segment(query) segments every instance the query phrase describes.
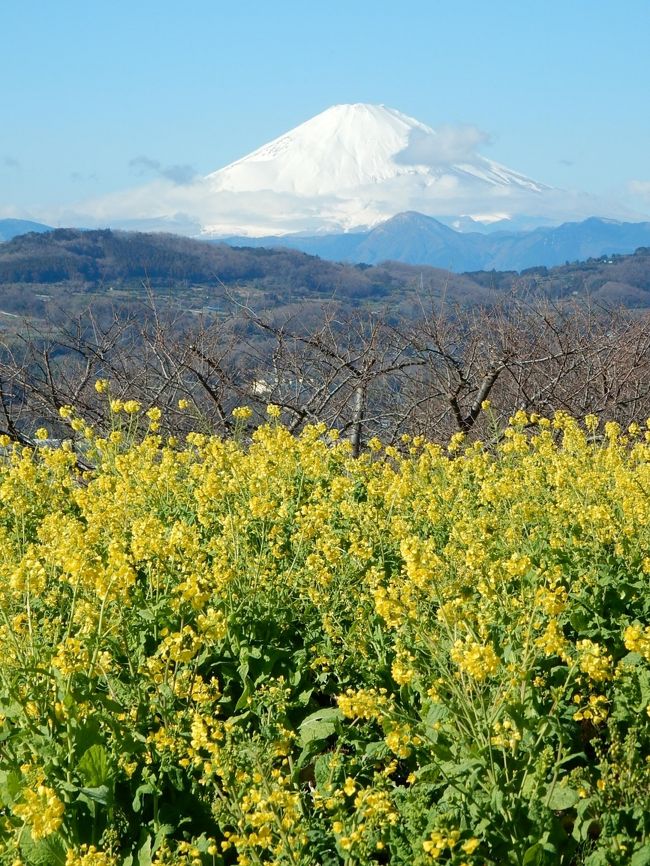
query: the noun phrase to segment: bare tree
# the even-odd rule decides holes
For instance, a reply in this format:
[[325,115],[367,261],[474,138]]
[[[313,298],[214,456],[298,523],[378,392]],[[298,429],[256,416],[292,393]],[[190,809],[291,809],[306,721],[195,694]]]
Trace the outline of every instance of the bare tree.
[[[266,403],[277,403],[290,430],[297,433],[305,424],[321,421],[347,435],[356,455],[372,435],[394,444],[405,432],[443,441],[455,432],[484,437],[519,409],[548,415],[560,409],[579,416],[592,412],[625,423],[650,415],[650,315],[620,310],[610,311],[583,301],[557,302],[516,294],[489,308],[454,308],[422,302],[416,319],[394,323],[389,315],[365,312],[344,316],[335,302],[301,314],[300,306],[284,321],[240,305],[232,314],[209,320],[162,314],[150,298],[140,312],[97,317],[92,309],[44,330],[27,327],[15,339],[0,346],[0,429],[15,440],[30,443],[32,430],[42,422],[51,426],[57,435],[75,437],[59,410],[70,403],[99,430],[111,429],[110,411],[106,397],[95,392],[96,379],[109,379],[113,398],[138,399],[145,409],[155,405],[163,408],[163,431],[182,433],[194,427],[228,436],[233,430],[232,409],[246,403],[255,413],[251,426],[264,417]],[[481,410],[487,399],[492,403],[489,417]],[[179,401],[189,403],[191,411],[180,410]]]

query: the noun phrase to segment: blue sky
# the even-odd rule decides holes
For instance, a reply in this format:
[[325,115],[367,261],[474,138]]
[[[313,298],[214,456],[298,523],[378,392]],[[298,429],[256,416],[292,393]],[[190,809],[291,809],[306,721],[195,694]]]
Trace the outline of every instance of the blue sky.
[[0,29],[0,215],[40,216],[50,207],[133,186],[166,171],[206,173],[221,167],[333,104],[344,102],[385,103],[431,125],[471,123],[490,136],[483,154],[546,184],[616,198],[650,214],[650,53],[650,2],[627,0],[616,8],[610,0],[418,2],[279,0],[250,2],[138,0],[93,3],[86,0],[22,0],[3,4]]

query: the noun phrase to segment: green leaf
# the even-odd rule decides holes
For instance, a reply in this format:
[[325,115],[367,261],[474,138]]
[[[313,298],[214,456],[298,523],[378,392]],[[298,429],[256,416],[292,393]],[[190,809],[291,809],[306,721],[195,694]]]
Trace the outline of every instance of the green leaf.
[[365,756],[372,759],[382,758],[388,755],[391,752],[383,739],[377,741],[373,741],[367,744],[365,748]]
[[0,774],[0,798],[5,806],[12,804],[22,789],[22,782],[20,774],[14,771],[7,772],[3,770]]
[[523,866],[541,866],[543,861],[542,859],[544,855],[544,847],[541,842],[537,842],[529,847],[524,854],[522,862]]
[[428,707],[423,720],[426,726],[430,728],[434,727],[435,723],[440,721],[448,716],[448,709],[442,704],[431,702]]
[[330,753],[328,753],[318,757],[315,762],[314,767],[314,775],[317,787],[322,791],[331,780],[331,767],[332,757]]
[[112,775],[107,752],[105,747],[100,744],[95,744],[86,750],[80,760],[77,769],[82,778],[90,788],[95,788],[106,785],[110,780]]
[[152,785],[148,783],[142,783],[136,790],[132,803],[132,807],[135,812],[139,812],[142,807],[142,799],[143,795],[152,794],[154,793],[154,789]]
[[630,866],[650,866],[650,844],[645,844],[634,852],[630,861]]
[[577,803],[580,798],[577,792],[568,786],[555,785],[550,791],[548,795],[547,804],[548,808],[554,811],[562,811],[571,808]]
[[108,805],[111,801],[111,789],[105,785],[79,788],[80,795],[80,799],[86,799],[90,801],[99,803],[103,805]]
[[137,854],[137,862],[138,866],[151,866],[151,839],[148,835],[140,847]]
[[306,707],[310,700],[314,690],[312,687],[308,689],[303,691],[297,696],[296,702],[299,706]]
[[65,866],[66,858],[66,850],[63,841],[58,833],[52,834],[36,842],[33,839],[29,832],[24,832],[21,838],[20,845],[21,852],[25,861],[32,866]]
[[171,836],[174,832],[176,828],[174,825],[165,823],[159,826],[154,839],[153,844],[150,848],[154,854],[158,849],[166,837]]
[[339,708],[325,708],[314,713],[304,719],[299,727],[300,737],[299,742],[303,748],[315,740],[323,740],[335,733],[336,727],[336,721],[343,717]]
[[242,693],[235,706],[235,711],[242,709],[248,705],[248,699],[252,691],[252,686],[250,682],[246,682],[244,689]]

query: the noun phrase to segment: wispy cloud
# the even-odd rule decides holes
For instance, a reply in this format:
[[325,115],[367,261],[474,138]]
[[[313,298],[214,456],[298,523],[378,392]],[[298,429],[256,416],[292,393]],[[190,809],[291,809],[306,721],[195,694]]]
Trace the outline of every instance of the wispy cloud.
[[16,158],[10,155],[4,155],[2,159],[2,164],[6,167],[17,171],[21,170],[22,166],[20,161]]
[[627,185],[628,192],[638,197],[650,199],[650,180],[642,181],[644,180],[630,180]]
[[177,185],[187,185],[193,182],[197,175],[197,173],[191,165],[185,164],[164,165],[158,160],[143,155],[132,158],[129,162],[129,166],[137,175],[142,176],[151,173],[168,180]]
[[490,135],[471,124],[461,125],[443,125],[431,133],[417,129],[412,130],[407,147],[395,156],[395,161],[404,164],[437,167],[470,161],[478,155],[478,148],[490,143]]
[[96,173],[92,173],[86,174],[78,171],[74,171],[70,173],[70,180],[74,183],[81,183],[91,181],[97,181],[98,177]]
[[562,159],[558,160],[558,163],[564,166],[571,167],[574,165],[574,161],[569,159]]

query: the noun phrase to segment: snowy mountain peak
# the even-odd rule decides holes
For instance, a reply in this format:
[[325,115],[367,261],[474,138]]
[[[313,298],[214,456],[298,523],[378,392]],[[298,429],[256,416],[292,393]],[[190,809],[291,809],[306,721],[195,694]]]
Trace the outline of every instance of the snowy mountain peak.
[[339,194],[362,185],[378,183],[409,171],[394,163],[392,158],[406,147],[412,130],[419,130],[424,134],[435,134],[430,128],[396,110],[380,105],[358,103],[335,105],[241,159],[207,176],[217,190],[242,191],[267,190],[305,196]]
[[[291,196],[301,208],[304,226],[316,226],[318,210],[321,217],[320,230],[339,230],[372,225],[403,210],[416,210],[432,214],[440,211],[440,205],[451,197],[481,198],[500,190],[509,196],[512,191],[539,194],[545,187],[478,154],[477,149],[487,138],[472,126],[442,127],[437,130],[395,109],[382,105],[356,103],[334,105],[246,156],[207,176],[206,181],[215,196],[251,194]],[[207,230],[219,234],[221,228],[215,224]],[[258,233],[257,227],[250,226],[250,233]]]

